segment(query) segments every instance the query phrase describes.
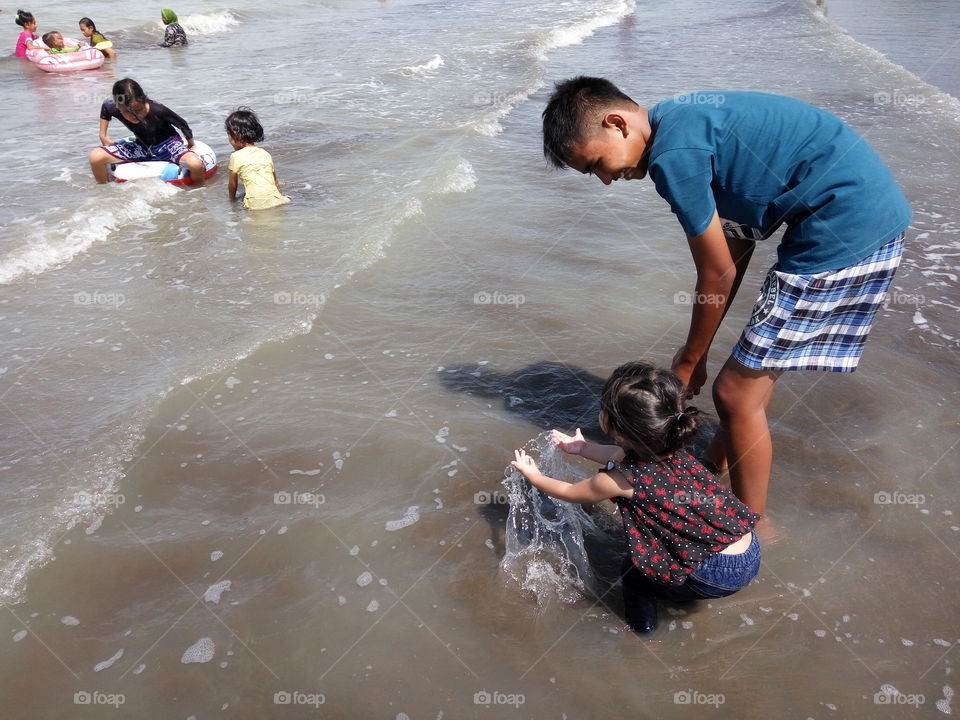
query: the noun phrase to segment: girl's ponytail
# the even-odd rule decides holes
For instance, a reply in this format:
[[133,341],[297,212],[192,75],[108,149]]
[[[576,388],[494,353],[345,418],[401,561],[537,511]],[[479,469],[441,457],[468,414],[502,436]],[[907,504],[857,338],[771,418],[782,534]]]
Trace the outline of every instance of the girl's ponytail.
[[702,415],[698,408],[688,407],[675,415],[666,435],[665,450],[673,452],[687,445],[692,439],[701,423]]
[[23,27],[27,24],[35,22],[35,18],[30,12],[18,9],[17,13],[15,16],[14,20],[17,25]]

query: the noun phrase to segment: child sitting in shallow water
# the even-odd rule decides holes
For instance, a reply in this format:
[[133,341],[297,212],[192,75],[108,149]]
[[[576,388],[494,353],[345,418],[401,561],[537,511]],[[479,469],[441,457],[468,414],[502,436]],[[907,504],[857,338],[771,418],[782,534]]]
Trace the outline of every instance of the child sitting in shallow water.
[[618,445],[602,445],[584,440],[579,428],[572,437],[555,430],[552,439],[561,450],[604,464],[594,476],[573,484],[544,476],[524,450],[517,450],[512,465],[535,486],[552,497],[570,502],[591,503],[610,498],[617,503],[625,530],[629,553],[623,563],[622,588],[626,619],[633,632],[651,633],[657,626],[657,600],[680,601],[729,596],[748,584],[760,567],[760,546],[752,529],[760,518],[715,479],[684,447],[698,426],[700,414],[696,408],[683,408],[684,387],[674,373],[634,361],[616,369],[603,387],[599,423],[604,432],[617,441]]
[[[167,107],[149,98],[138,83],[130,78],[124,78],[114,83],[111,98],[104,101],[101,107],[99,133],[101,146],[90,151],[89,158],[92,173],[98,183],[106,183],[109,179],[107,166],[118,163],[160,160],[186,166],[190,171],[192,185],[201,187],[205,181],[204,163],[198,154],[193,150],[194,142],[192,131],[186,121]],[[108,126],[112,119],[118,119],[136,138],[132,140],[125,139],[114,142],[107,136]]]
[[231,201],[235,200],[238,187],[238,178],[244,182],[244,207],[248,209],[265,209],[288,203],[291,199],[281,194],[279,182],[276,175],[273,160],[269,153],[261,148],[256,147],[255,143],[262,141],[264,136],[263,128],[254,112],[248,108],[241,108],[227,116],[225,127],[231,145],[235,151],[231,156],[229,162],[229,171],[228,194]]

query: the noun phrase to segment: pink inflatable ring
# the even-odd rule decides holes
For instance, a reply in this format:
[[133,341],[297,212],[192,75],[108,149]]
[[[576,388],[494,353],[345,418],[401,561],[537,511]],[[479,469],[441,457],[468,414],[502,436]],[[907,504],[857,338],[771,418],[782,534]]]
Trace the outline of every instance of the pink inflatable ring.
[[[82,46],[79,51],[66,53],[50,53],[46,48],[27,50],[26,58],[43,71],[53,73],[63,73],[95,69],[101,67],[105,59],[104,54],[99,50],[90,46],[86,43],[64,38],[64,47]],[[38,39],[33,42],[43,46],[43,42]]]

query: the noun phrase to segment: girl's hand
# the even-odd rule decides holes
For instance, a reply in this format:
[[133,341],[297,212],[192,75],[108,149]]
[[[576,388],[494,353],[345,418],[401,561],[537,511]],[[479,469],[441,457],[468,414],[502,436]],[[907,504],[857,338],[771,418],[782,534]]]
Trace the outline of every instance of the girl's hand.
[[551,438],[555,445],[565,452],[574,455],[579,455],[583,449],[586,443],[580,428],[578,428],[573,436],[567,435],[555,429],[552,431]]
[[529,479],[531,475],[536,475],[540,474],[539,470],[534,460],[521,449],[515,450],[515,460],[511,461],[511,465],[527,478]]

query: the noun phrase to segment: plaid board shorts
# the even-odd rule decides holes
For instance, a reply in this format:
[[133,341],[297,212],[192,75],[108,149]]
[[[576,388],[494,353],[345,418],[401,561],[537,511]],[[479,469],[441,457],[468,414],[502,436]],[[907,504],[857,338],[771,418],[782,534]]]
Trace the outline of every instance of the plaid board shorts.
[[102,148],[122,162],[135,162],[159,160],[174,163],[178,163],[183,154],[190,151],[185,142],[179,135],[175,135],[155,145],[149,147],[136,140],[121,140]]
[[744,366],[758,370],[816,370],[851,372],[855,370],[876,314],[882,305],[903,253],[904,237],[902,233],[857,264],[840,270],[808,274],[792,274],[781,272],[776,264],[768,273],[750,319],[733,351],[733,357]]

